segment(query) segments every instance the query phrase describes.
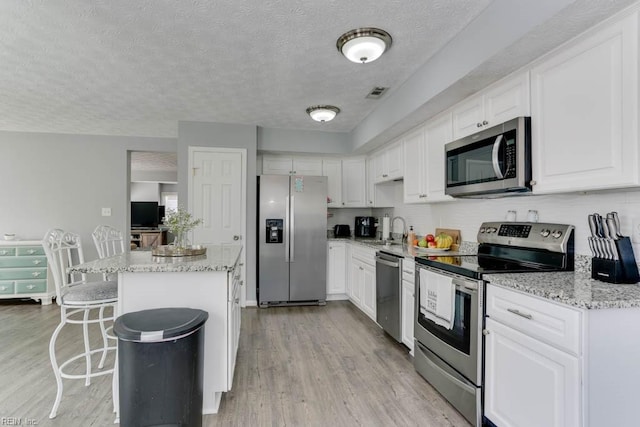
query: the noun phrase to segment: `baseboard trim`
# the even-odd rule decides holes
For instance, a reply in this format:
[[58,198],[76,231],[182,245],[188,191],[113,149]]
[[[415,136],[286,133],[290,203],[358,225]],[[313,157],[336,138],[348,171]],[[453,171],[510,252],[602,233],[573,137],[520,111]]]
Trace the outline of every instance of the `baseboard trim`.
[[347,300],[349,299],[347,294],[327,294],[326,300],[329,301]]

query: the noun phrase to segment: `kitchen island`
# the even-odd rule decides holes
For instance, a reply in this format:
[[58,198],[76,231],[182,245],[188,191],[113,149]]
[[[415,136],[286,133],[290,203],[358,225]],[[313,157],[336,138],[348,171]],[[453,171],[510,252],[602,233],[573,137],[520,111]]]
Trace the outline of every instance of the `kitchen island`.
[[149,251],[135,251],[78,265],[68,271],[73,272],[103,274],[118,274],[118,314],[148,309],[168,307],[187,307],[208,311],[209,317],[205,325],[203,414],[217,413],[222,393],[231,390],[240,330],[240,316],[239,293],[241,284],[239,262],[242,246],[228,245],[208,245],[206,254],[194,257],[156,257]]

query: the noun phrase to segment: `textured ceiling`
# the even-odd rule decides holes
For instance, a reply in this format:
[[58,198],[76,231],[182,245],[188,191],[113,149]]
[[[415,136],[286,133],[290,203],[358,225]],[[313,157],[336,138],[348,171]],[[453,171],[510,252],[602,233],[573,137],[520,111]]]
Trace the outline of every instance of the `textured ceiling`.
[[[0,0],[0,130],[91,134],[177,137],[177,121],[184,120],[251,124],[271,128],[351,131],[381,101],[364,98],[374,86],[388,86],[391,93],[485,8],[491,0],[393,0],[372,2],[368,0],[261,0],[208,1],[146,0]],[[336,39],[344,32],[361,26],[373,26],[385,29],[393,36],[393,48],[378,61],[366,65],[350,63],[335,48]],[[326,104],[338,105],[343,111],[332,123],[319,124],[310,120],[304,111],[309,105]]]
[[131,152],[131,171],[160,172],[177,172],[177,153],[159,152]]

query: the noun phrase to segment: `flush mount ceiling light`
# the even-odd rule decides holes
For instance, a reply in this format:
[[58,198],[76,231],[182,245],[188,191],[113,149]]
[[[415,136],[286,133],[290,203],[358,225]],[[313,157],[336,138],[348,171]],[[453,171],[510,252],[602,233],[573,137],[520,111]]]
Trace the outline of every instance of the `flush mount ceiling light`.
[[392,45],[392,38],[386,31],[375,28],[358,28],[350,31],[339,37],[336,44],[339,51],[349,60],[356,63],[366,63],[374,61],[382,55]]
[[338,107],[327,105],[320,105],[316,106],[313,106],[306,109],[307,114],[309,114],[312,119],[319,122],[327,122],[332,120],[341,111]]

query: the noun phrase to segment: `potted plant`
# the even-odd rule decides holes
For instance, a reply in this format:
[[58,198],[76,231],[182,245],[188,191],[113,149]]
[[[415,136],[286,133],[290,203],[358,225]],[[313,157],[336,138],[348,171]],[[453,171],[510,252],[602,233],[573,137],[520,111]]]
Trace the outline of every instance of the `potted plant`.
[[178,207],[178,210],[169,210],[163,221],[163,223],[174,236],[174,240],[172,244],[174,247],[174,252],[183,251],[188,247],[187,233],[197,226],[202,223],[202,219],[196,219],[187,211],[183,207]]

